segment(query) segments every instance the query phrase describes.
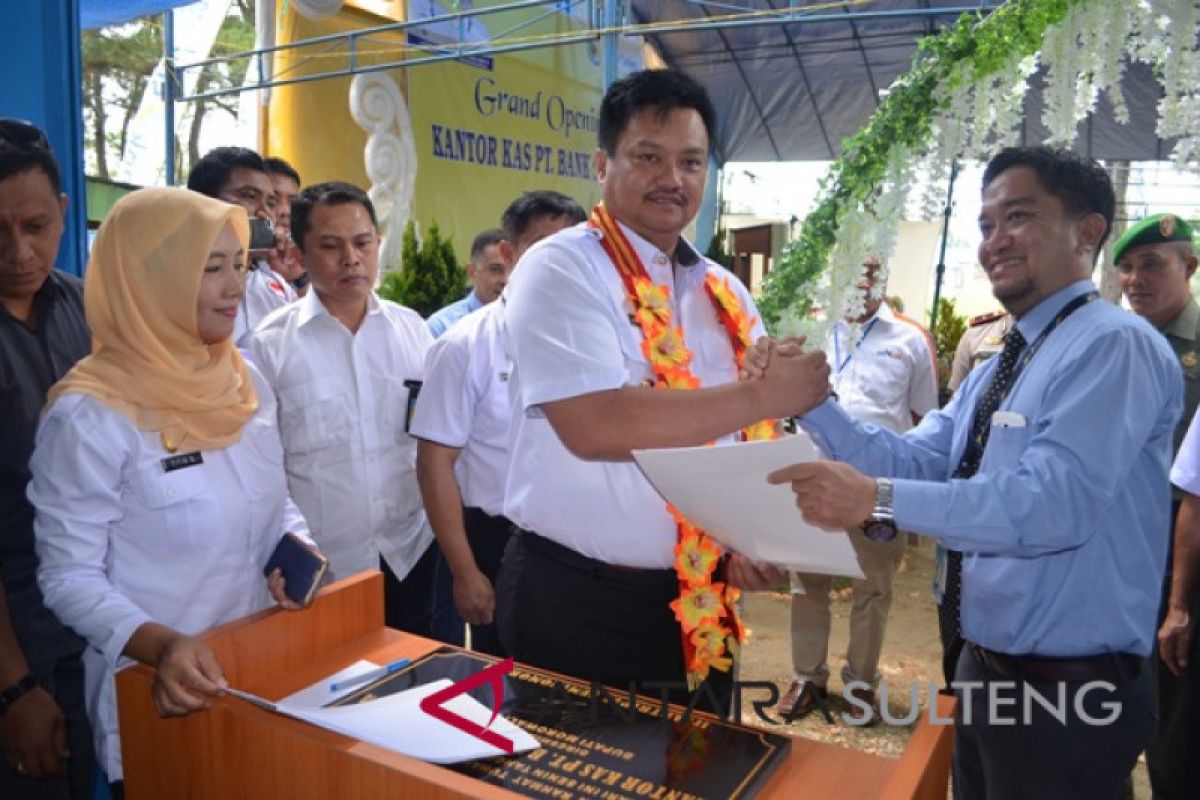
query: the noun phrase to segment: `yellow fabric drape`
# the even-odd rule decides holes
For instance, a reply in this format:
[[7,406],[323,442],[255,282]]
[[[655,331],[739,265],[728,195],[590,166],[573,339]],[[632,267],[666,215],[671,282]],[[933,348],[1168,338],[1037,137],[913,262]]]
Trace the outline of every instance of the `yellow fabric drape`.
[[48,393],[48,404],[65,393],[88,393],[133,422],[140,430],[160,432],[166,449],[219,449],[239,441],[244,425],[257,409],[258,399],[251,376],[231,338],[206,346],[197,333],[197,300],[204,267],[213,244],[227,222],[232,224],[244,248],[249,242],[249,225],[244,209],[180,188],[147,188],[130,193],[113,206],[98,232],[85,279],[85,312],[93,334],[93,354],[81,361]]

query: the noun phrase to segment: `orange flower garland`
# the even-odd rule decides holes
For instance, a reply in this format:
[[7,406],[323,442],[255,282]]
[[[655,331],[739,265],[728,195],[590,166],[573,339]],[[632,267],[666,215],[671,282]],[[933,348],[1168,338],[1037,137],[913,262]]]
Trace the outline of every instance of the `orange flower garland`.
[[[678,525],[675,568],[680,584],[680,597],[669,605],[681,627],[681,638],[689,688],[694,690],[708,675],[711,669],[728,672],[747,634],[735,607],[741,591],[713,578],[720,563],[722,550],[707,534],[683,518],[673,506],[666,506]],[[682,328],[673,324],[669,288],[655,284],[619,227],[603,205],[596,205],[589,223],[602,232],[601,244],[619,272],[634,312],[632,318],[643,332],[642,351],[654,371],[654,388],[697,389],[701,382],[690,370],[693,355],[686,345]],[[747,349],[753,345],[752,330],[758,318],[747,315],[727,279],[706,272],[705,289],[731,342],[737,366],[741,370]],[[778,434],[774,420],[763,420],[742,430],[744,440],[775,438]]]

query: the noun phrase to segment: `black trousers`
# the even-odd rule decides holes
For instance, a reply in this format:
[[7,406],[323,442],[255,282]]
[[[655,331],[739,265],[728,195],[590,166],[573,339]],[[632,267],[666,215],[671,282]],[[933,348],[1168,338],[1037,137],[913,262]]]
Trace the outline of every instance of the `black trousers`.
[[713,671],[694,697],[687,690],[680,627],[668,605],[679,595],[678,579],[673,569],[628,571],[587,557],[530,532],[515,529],[507,547],[497,586],[498,625],[501,642],[516,660],[551,671],[627,690],[630,684],[651,697],[666,695],[670,702],[686,705],[694,699],[696,708],[718,714],[727,713],[732,692],[732,673]]
[[47,668],[34,670],[40,684],[54,699],[66,718],[67,742],[71,755],[67,763],[66,779],[47,780],[35,779],[18,775],[6,761],[0,760],[0,798],[7,800],[86,800],[91,797],[95,770],[95,761],[91,731],[86,712],[84,692],[84,673],[79,655],[60,659]]
[[384,602],[385,624],[389,627],[428,637],[432,637],[432,607],[435,560],[438,550],[436,542],[432,542],[405,577],[399,579],[381,557],[379,561],[384,577]]
[[[502,515],[493,516],[476,507],[466,507],[462,513],[468,543],[479,569],[495,587],[504,552],[513,528],[512,522]],[[439,547],[436,561],[433,609],[433,636],[441,641],[461,646],[464,642],[464,621],[454,605],[453,594],[453,579],[447,562]],[[502,657],[509,655],[501,644],[495,623],[485,625],[471,625],[472,649]]]
[[[1113,800],[1118,797],[1133,765],[1152,734],[1155,718],[1151,671],[1147,660],[1137,675],[1110,682],[1029,683],[998,674],[980,661],[969,644],[962,651],[955,679],[958,701],[953,767],[955,800],[1070,800]],[[1025,701],[1032,689],[1054,706],[1062,689],[1062,721],[1034,699]],[[966,694],[963,685],[973,686]]]

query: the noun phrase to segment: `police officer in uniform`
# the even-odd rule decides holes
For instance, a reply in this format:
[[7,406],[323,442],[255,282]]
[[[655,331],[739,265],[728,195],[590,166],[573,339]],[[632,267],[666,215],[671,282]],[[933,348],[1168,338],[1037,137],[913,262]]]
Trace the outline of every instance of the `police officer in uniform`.
[[1011,327],[1013,317],[1005,312],[999,310],[971,318],[965,331],[959,341],[952,364],[952,371],[947,385],[951,392],[955,392],[971,371],[992,356],[1000,352],[1003,344],[1003,337]]
[[[1155,214],[1133,224],[1113,246],[1113,258],[1123,292],[1132,309],[1163,333],[1178,358],[1184,380],[1184,411],[1175,430],[1173,451],[1177,453],[1200,402],[1200,304],[1191,296],[1190,279],[1197,267],[1192,226],[1174,214]],[[1200,745],[1196,730],[1200,723],[1200,694],[1197,690],[1196,664],[1189,664],[1181,676],[1174,673],[1157,658],[1158,729],[1147,750],[1147,765],[1155,798],[1190,797],[1200,781],[1194,755]],[[1160,623],[1168,608],[1174,561],[1173,554],[1168,561]],[[1172,539],[1184,491],[1172,484]],[[1200,611],[1193,598],[1190,614],[1194,639]]]

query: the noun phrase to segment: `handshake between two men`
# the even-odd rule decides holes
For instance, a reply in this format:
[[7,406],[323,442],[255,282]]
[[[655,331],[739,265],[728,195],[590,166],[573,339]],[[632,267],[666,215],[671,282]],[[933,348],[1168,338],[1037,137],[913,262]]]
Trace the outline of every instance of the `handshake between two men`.
[[[848,465],[832,461],[817,461],[792,465],[770,473],[766,479],[773,484],[790,483],[803,518],[809,523],[824,528],[840,530],[860,525],[873,514],[876,496],[876,482]],[[742,380],[761,380],[778,385],[793,386],[795,392],[790,399],[789,410],[778,416],[802,416],[826,400],[831,394],[829,364],[822,350],[804,349],[804,336],[777,340],[763,337],[747,352],[741,373]]]

